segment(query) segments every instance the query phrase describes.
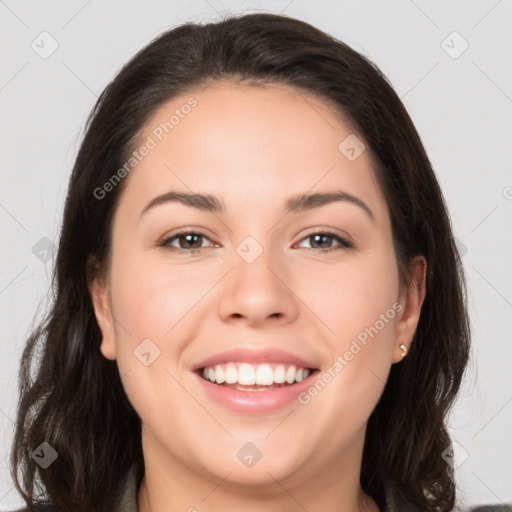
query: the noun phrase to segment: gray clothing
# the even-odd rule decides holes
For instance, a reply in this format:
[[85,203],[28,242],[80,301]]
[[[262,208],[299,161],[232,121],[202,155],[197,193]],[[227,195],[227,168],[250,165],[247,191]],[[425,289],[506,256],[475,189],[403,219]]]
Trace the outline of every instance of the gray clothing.
[[[120,504],[118,508],[115,512],[137,512],[138,485],[137,485],[135,469],[134,465],[127,475],[122,487]],[[387,488],[385,493],[386,499],[386,504],[384,512],[421,512],[421,510],[412,504],[407,502],[399,491]],[[473,508],[468,512],[512,512],[512,505],[498,505],[490,506]],[[41,512],[53,512],[52,505],[44,505],[40,504],[37,509]],[[25,512],[24,508],[13,512]]]

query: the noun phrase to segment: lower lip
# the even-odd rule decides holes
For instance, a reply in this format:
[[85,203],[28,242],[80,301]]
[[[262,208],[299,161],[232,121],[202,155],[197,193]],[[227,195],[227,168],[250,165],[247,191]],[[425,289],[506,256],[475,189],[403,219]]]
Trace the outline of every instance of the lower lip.
[[225,407],[239,413],[259,414],[263,414],[278,410],[298,399],[298,395],[306,390],[312,384],[312,379],[319,371],[313,371],[307,378],[300,382],[271,390],[257,391],[243,391],[220,385],[215,384],[202,378],[197,372],[194,372],[195,376],[200,382],[207,394],[214,400]]

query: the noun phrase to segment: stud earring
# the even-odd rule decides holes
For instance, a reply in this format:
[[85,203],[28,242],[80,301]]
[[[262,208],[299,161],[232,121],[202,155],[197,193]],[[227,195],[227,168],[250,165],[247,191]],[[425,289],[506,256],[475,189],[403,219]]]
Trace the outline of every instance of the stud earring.
[[408,351],[407,346],[406,348],[405,344],[402,344],[398,347],[402,350],[401,355],[403,357],[405,357],[407,355]]

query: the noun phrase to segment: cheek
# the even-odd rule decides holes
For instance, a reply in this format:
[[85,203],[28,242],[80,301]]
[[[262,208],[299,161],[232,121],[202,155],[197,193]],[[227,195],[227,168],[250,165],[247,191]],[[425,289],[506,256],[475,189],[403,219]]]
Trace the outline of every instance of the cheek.
[[[327,337],[333,349],[340,351],[346,350],[352,341],[360,334],[360,338],[364,338],[365,329],[377,325],[380,340],[388,340],[393,337],[397,305],[392,309],[399,296],[399,282],[396,262],[392,251],[383,251],[366,257],[354,258],[344,263],[333,265],[319,265],[310,272],[297,274],[299,281],[297,286],[301,291],[297,295],[307,298],[305,302],[328,329]],[[380,348],[387,343],[379,343]]]
[[192,311],[212,285],[212,275],[200,271],[200,267],[192,265],[179,267],[162,264],[147,264],[152,260],[141,254],[118,258],[112,269],[112,296],[113,312],[131,334],[140,341],[145,338],[154,339],[157,344],[177,332],[181,322]]
[[[369,415],[376,403],[384,387],[391,365],[396,333],[397,318],[403,306],[397,302],[399,295],[399,284],[398,271],[393,250],[389,248],[352,261],[345,266],[339,265],[336,270],[320,267],[308,281],[310,290],[308,306],[316,313],[324,325],[329,326],[325,338],[329,344],[330,362],[325,379],[335,395],[340,410],[354,410],[356,414]],[[333,398],[326,398],[331,393],[325,393],[324,398],[327,402]],[[363,403],[369,407],[367,411],[362,410]]]
[[[308,297],[307,303],[325,326],[325,339],[329,343],[330,363],[319,378],[320,382],[308,391],[303,401],[316,400],[328,407],[335,403],[334,416],[340,422],[350,421],[362,425],[367,419],[381,395],[391,367],[398,315],[403,306],[398,303],[399,284],[398,273],[393,251],[388,251],[373,257],[363,258],[344,267],[340,265],[335,268],[320,267],[303,279],[304,296]],[[350,411],[350,418],[346,418],[346,411]]]
[[187,409],[194,410],[198,406],[175,380],[180,374],[180,357],[184,348],[196,334],[195,314],[206,302],[200,300],[212,285],[211,278],[192,270],[184,271],[168,268],[163,265],[148,265],[148,259],[143,253],[137,254],[126,251],[123,256],[113,260],[111,270],[112,310],[115,321],[116,342],[116,358],[124,388],[130,401],[140,417],[150,424],[169,424],[174,421],[168,404],[178,404]]

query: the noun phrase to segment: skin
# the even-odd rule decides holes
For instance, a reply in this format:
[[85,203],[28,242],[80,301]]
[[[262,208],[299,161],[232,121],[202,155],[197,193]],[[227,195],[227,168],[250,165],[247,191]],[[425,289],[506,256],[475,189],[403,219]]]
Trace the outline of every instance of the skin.
[[[419,256],[411,262],[411,282],[401,288],[393,246],[388,206],[375,177],[367,150],[351,162],[337,148],[352,131],[320,99],[281,85],[258,87],[219,82],[203,90],[173,98],[154,114],[141,133],[142,141],[192,95],[199,103],[129,174],[113,219],[112,250],[106,274],[93,280],[91,293],[102,334],[101,352],[107,359],[116,359],[126,393],[142,421],[142,440],[146,471],[138,496],[139,511],[210,511],[293,512],[302,507],[309,511],[378,511],[376,504],[362,490],[359,481],[366,424],[382,393],[392,364],[402,361],[400,343],[410,347],[425,294],[425,260]],[[371,326],[397,302],[403,309],[306,405],[295,402],[273,413],[255,415],[234,413],[208,398],[190,369],[207,356],[238,346],[253,348],[279,347],[312,361],[324,372],[365,328]],[[295,194],[342,190],[362,200],[373,213],[373,220],[361,207],[346,201],[335,202],[304,212],[283,214],[286,199]],[[212,213],[174,202],[163,203],[140,214],[152,199],[171,190],[213,194],[226,204],[225,213]],[[201,252],[192,255],[184,239],[181,253],[158,243],[190,227],[204,234]],[[236,247],[250,235],[264,248],[262,254],[250,265],[236,253]],[[161,350],[159,357],[145,367],[132,352],[147,337]],[[246,442],[252,442],[263,453],[261,460],[249,469],[235,455]],[[354,248],[343,248],[335,238],[328,238],[320,248],[310,236],[327,230],[352,241]],[[180,249],[178,238],[171,245]]]

